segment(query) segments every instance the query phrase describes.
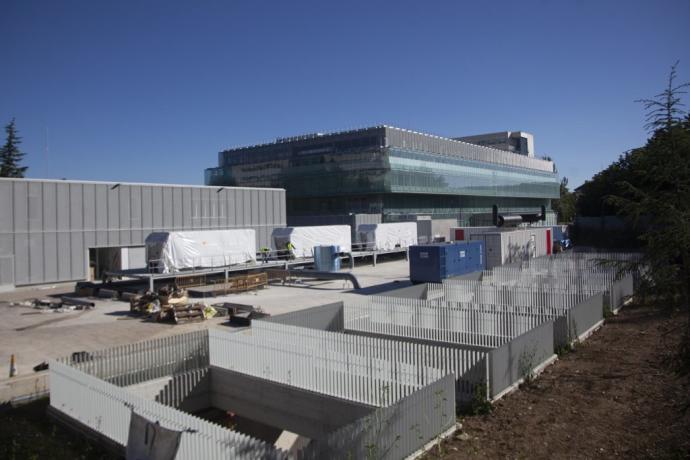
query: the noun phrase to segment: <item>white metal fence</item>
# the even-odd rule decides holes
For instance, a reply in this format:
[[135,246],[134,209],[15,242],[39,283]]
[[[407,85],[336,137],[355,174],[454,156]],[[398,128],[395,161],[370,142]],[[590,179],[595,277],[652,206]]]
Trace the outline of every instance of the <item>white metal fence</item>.
[[446,431],[455,424],[455,404],[454,391],[455,379],[453,375],[447,375],[418,390],[391,406],[379,408],[368,415],[334,432],[322,443],[313,444],[302,451],[298,457],[302,459],[362,459],[366,458],[387,459],[397,459],[404,458],[417,451],[440,434]]
[[[195,332],[92,353],[77,360],[67,359],[51,361],[51,406],[116,443],[126,447],[132,411],[173,430],[183,431],[178,458],[185,459],[255,458],[270,459],[288,459],[287,453],[263,442],[200,419],[169,406],[177,402],[180,390],[167,386],[157,398],[167,405],[141,397],[118,385],[102,380],[106,378],[121,385],[129,385],[161,377],[171,370],[192,384],[207,373],[206,368],[194,366],[206,363],[306,389],[380,407],[369,415],[328,435],[327,441],[311,445],[293,456],[300,459],[329,458],[363,458],[372,453],[378,458],[400,458],[415,452],[440,433],[453,426],[455,418],[455,376],[443,374],[441,362],[453,362],[453,350],[315,330],[257,321],[254,330],[233,332],[215,330]],[[162,363],[155,363],[155,350],[168,348]],[[188,357],[198,351],[202,358],[192,363]],[[122,373],[128,366],[132,366],[132,372]],[[206,344],[207,351],[198,350]]]
[[60,362],[68,364],[77,369],[119,386],[133,385],[141,382],[200,368],[207,367],[209,362],[208,332],[204,330],[139,342],[96,351],[76,353],[69,357],[61,358]]
[[374,406],[387,406],[447,374],[456,370],[454,363],[459,361],[459,351],[451,349],[310,329],[262,321],[253,321],[252,329],[236,333],[214,330],[210,330],[211,365],[321,393]]
[[50,406],[122,446],[127,445],[131,415],[133,411],[152,421],[157,421],[164,427],[183,432],[177,456],[180,459],[224,459],[231,458],[254,459],[287,459],[287,453],[264,442],[214,424],[151,400],[147,400],[137,396],[125,389],[114,385],[56,360],[49,362],[51,387]]
[[[553,358],[556,340],[561,334],[556,332],[553,316],[562,315],[563,310],[554,310],[553,315],[537,314],[530,310],[504,309],[495,305],[453,304],[438,301],[377,297],[353,304],[345,303],[344,311],[346,331],[358,334],[374,334],[382,337],[431,345],[438,348],[449,347],[456,349],[455,362],[441,363],[445,371],[453,372],[457,380],[456,397],[462,403],[476,397],[479,390],[485,386],[488,399],[498,397],[527,373],[531,372]],[[599,310],[601,316],[601,304]]]
[[594,289],[581,290],[577,289],[569,290],[545,285],[537,286],[508,285],[504,284],[498,285],[485,281],[463,280],[454,280],[441,284],[428,284],[428,291],[433,293],[433,297],[447,303],[460,303],[489,304],[495,305],[570,308],[578,304],[599,291]]
[[497,347],[539,325],[542,321],[537,316],[523,314],[519,312],[490,309],[473,308],[474,304],[454,304],[412,299],[378,297],[364,299],[360,301],[346,301],[344,309],[346,330],[401,337],[479,347]]

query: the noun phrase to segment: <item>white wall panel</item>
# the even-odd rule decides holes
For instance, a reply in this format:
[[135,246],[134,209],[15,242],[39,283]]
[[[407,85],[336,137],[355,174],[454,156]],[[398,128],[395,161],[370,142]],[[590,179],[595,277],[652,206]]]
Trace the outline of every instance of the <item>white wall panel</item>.
[[219,191],[218,187],[170,186],[147,184],[128,184],[21,179],[0,179],[0,255],[12,260],[15,285],[38,284],[85,279],[87,275],[88,248],[132,246],[143,245],[145,238],[153,231],[167,231],[187,229],[252,228],[256,231],[258,247],[270,244],[269,240],[273,228],[285,226],[285,191],[278,189],[249,189],[226,187]]

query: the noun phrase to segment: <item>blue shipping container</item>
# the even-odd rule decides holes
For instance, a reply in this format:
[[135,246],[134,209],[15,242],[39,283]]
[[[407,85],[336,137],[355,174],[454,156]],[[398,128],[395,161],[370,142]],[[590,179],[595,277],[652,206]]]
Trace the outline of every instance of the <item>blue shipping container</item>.
[[415,283],[424,282],[441,282],[444,278],[485,270],[484,245],[483,241],[470,241],[450,244],[443,243],[409,246],[410,280]]

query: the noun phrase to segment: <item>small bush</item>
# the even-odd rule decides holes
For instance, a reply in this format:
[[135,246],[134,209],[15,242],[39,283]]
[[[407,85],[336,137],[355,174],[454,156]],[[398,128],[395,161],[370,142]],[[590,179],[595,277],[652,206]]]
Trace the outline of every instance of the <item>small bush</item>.
[[475,386],[469,412],[473,415],[484,415],[489,414],[493,410],[493,406],[490,401],[487,400],[487,388],[485,384]]

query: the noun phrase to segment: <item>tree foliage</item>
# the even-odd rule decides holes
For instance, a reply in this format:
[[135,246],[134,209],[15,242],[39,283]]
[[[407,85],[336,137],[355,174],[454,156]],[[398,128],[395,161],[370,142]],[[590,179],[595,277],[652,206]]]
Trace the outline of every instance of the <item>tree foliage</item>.
[[[641,100],[647,112],[647,128],[653,132],[645,146],[628,153],[615,165],[618,170],[613,192],[606,199],[606,204],[638,226],[643,223],[641,238],[645,252],[644,263],[648,269],[646,278],[648,291],[660,305],[690,312],[690,116],[683,109],[681,98],[689,84],[675,85],[676,71],[673,65],[666,90],[651,99]],[[690,319],[689,315],[683,346],[679,354],[682,369],[690,370]]]
[[18,135],[15,124],[15,119],[5,126],[5,130],[7,135],[5,143],[0,150],[0,177],[8,177],[19,178],[23,177],[28,167],[19,165],[25,154],[18,149],[22,139]]
[[567,177],[563,177],[560,186],[560,198],[552,201],[551,206],[553,211],[557,214],[558,223],[568,223],[572,222],[575,216],[575,205],[576,199],[575,194],[568,189],[568,181]]
[[594,175],[592,179],[587,181],[579,188],[576,204],[576,209],[577,215],[587,217],[596,217],[614,215],[618,214],[620,210],[618,205],[606,199],[610,196],[621,192],[620,184],[623,182],[635,182],[634,176],[636,173],[632,165],[640,154],[639,148],[624,153],[613,163],[605,169]]

